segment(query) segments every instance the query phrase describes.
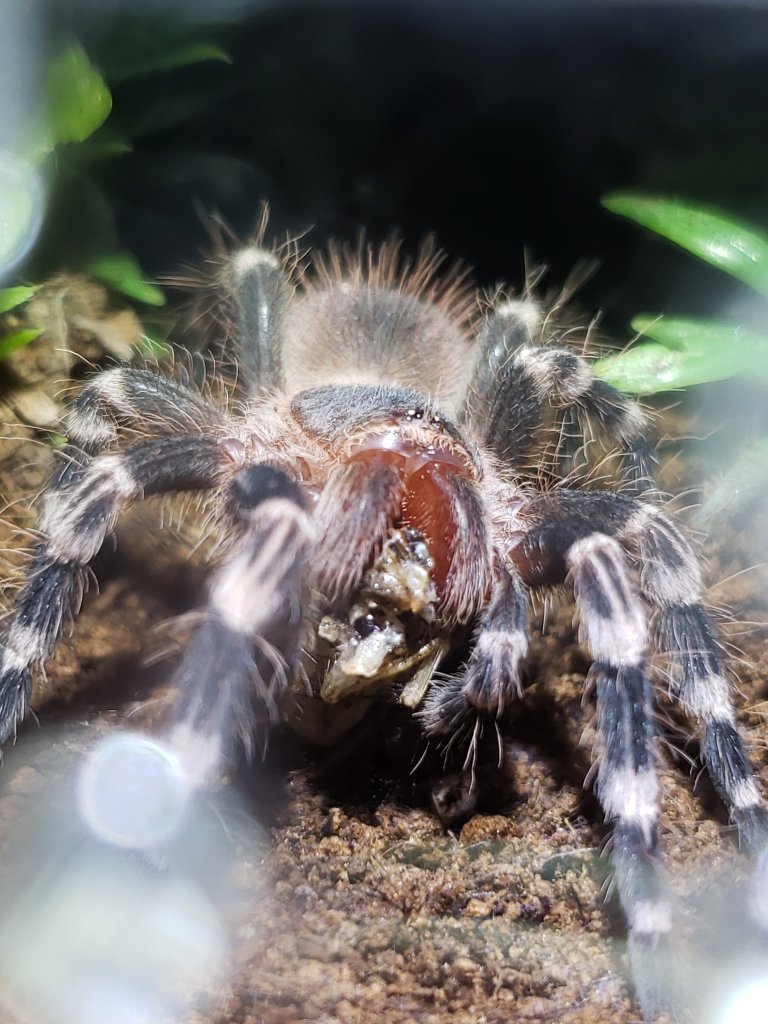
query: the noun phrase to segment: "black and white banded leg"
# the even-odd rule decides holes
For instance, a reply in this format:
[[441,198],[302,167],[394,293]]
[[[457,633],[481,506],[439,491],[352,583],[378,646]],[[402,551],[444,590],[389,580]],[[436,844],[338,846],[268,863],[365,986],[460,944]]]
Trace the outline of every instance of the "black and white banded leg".
[[[657,647],[670,658],[671,694],[701,726],[701,758],[735,824],[745,849],[762,851],[768,848],[768,814],[736,722],[730,684],[723,668],[721,650],[703,604],[703,582],[700,564],[682,530],[654,504],[609,492],[580,492],[563,489],[539,498],[537,514],[554,525],[550,528],[557,532],[596,529],[616,537],[638,561],[642,594],[656,612],[654,619]],[[525,559],[544,580],[558,568],[548,563],[534,536],[525,542]]]
[[52,654],[67,619],[77,613],[85,585],[88,566],[115,525],[121,510],[128,502],[164,492],[215,489],[234,471],[231,448],[217,438],[197,434],[190,436],[171,436],[138,442],[121,453],[98,455],[79,467],[63,488],[55,486],[45,494],[38,528],[42,537],[0,641],[0,744],[13,734],[25,713],[30,692],[32,670],[42,665]]
[[614,882],[628,925],[628,947],[637,994],[646,1016],[651,1019],[663,1005],[673,1001],[663,977],[663,955],[671,934],[671,909],[667,898],[658,840],[659,786],[655,765],[656,754],[652,687],[646,669],[648,629],[645,605],[630,575],[626,556],[618,540],[596,530],[586,519],[567,516],[532,531],[518,554],[524,578],[535,585],[560,583],[565,572],[574,589],[581,639],[594,661],[590,676],[596,689],[598,762],[597,793],[608,820],[613,823],[612,856]]
[[481,615],[474,639],[471,653],[463,672],[441,687],[432,687],[426,701],[423,716],[424,729],[428,734],[453,736],[465,725],[468,716],[478,713],[498,719],[510,702],[521,697],[520,668],[528,649],[527,618],[528,602],[527,593],[516,570],[497,558],[491,598]]
[[489,321],[482,350],[479,355],[464,416],[484,437],[485,443],[508,464],[523,468],[537,437],[547,408],[574,410],[582,434],[587,434],[591,421],[620,446],[622,473],[638,492],[653,487],[654,449],[646,437],[647,417],[637,402],[596,378],[588,361],[566,348],[530,343],[540,324],[535,321],[541,314],[536,304],[528,300],[500,304]]
[[631,954],[657,943],[671,930],[671,915],[663,890],[658,843],[659,786],[655,765],[655,738],[652,687],[645,668],[648,634],[645,607],[631,579],[624,554],[618,541],[603,534],[591,533],[570,543],[564,555],[575,594],[581,638],[595,662],[591,673],[596,686],[598,753],[597,793],[608,819],[614,822],[612,857],[617,891],[629,925]]
[[470,656],[463,671],[440,684],[432,683],[420,716],[425,735],[442,740],[447,751],[453,748],[465,749],[465,760],[458,778],[440,785],[433,794],[433,801],[442,820],[449,824],[467,816],[473,810],[475,799],[475,773],[479,742],[485,725],[490,725],[496,730],[500,761],[502,756],[501,742],[497,724],[507,707],[521,696],[520,666],[528,650],[527,620],[528,596],[517,571],[497,556],[490,602],[481,614]]
[[75,481],[92,458],[108,450],[117,443],[123,429],[163,435],[185,435],[214,430],[225,425],[221,414],[201,396],[178,382],[147,370],[119,367],[96,375],[84,387],[74,402],[65,422],[67,443],[59,455],[59,463],[50,485],[53,489],[63,489]]
[[703,605],[703,586],[701,568],[687,540],[673,522],[652,504],[637,502],[630,509],[617,535],[635,550],[639,561],[643,591],[657,610],[658,645],[669,657],[672,694],[701,727],[701,759],[737,827],[742,844],[750,851],[762,852],[768,849],[768,814],[736,722],[730,686],[723,667],[720,648]]
[[241,534],[239,542],[213,576],[204,620],[186,649],[174,680],[180,691],[178,713],[168,731],[170,745],[176,750],[191,780],[200,785],[219,777],[221,770],[230,763],[238,746],[250,755],[256,724],[274,725],[279,717],[279,698],[293,680],[300,643],[305,568],[314,531],[300,487],[283,472],[268,466],[250,466],[237,472],[227,491],[227,510]]

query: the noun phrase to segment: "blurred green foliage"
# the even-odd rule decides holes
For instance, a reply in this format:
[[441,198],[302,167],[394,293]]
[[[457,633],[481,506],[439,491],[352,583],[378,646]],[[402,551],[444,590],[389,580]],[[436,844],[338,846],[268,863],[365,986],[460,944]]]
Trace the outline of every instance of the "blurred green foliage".
[[37,290],[36,286],[18,286],[0,290],[0,314],[7,312],[21,305],[33,297]]
[[[594,367],[598,375],[622,391],[642,395],[651,395],[746,374],[768,381],[768,334],[745,328],[741,325],[708,320],[642,315],[632,320],[632,328],[645,339],[621,353],[600,359]],[[762,296],[768,296],[768,236],[732,217],[711,209],[669,199],[621,194],[607,197],[602,203],[607,209],[634,221],[751,287]]]
[[682,201],[625,194],[616,194],[605,198],[602,203],[606,209],[629,219],[677,245],[755,289],[768,297],[768,237],[754,228],[733,217],[711,209]]
[[90,263],[86,269],[89,274],[127,297],[148,305],[159,306],[164,304],[165,298],[160,288],[144,279],[137,261],[128,253],[121,252],[103,256]]
[[747,374],[768,382],[768,336],[740,325],[710,320],[639,316],[631,321],[632,330],[650,341],[632,346],[620,355],[607,357],[596,364],[597,374],[620,390],[633,394],[648,395],[726,379],[739,374]]
[[[741,376],[768,384],[768,329],[764,332],[735,322],[644,315],[633,318],[632,326],[642,340],[618,354],[605,357],[595,364],[595,373],[623,392],[651,395]],[[606,197],[602,204],[612,212],[622,215],[686,250],[759,293],[759,306],[768,295],[768,236],[757,229],[719,211],[669,199],[623,194]],[[730,460],[728,468],[698,513],[699,524],[706,525],[764,495],[768,482],[768,437],[749,444]]]
[[[192,116],[198,108],[197,97],[156,87],[156,104],[126,103],[124,110],[113,104],[113,87],[143,79],[149,80],[203,61],[229,61],[228,56],[215,40],[199,37],[200,30],[159,18],[154,25],[141,21],[123,23],[105,46],[97,68],[78,40],[68,40],[58,48],[45,69],[43,107],[38,118],[31,124],[22,157],[46,176],[50,191],[48,217],[29,264],[42,278],[59,269],[88,274],[132,301],[157,308],[166,302],[162,290],[145,278],[134,256],[122,249],[112,207],[101,183],[99,171],[104,161],[117,159],[132,151],[132,140],[159,118],[171,125]],[[34,184],[18,174],[6,185],[20,194],[11,205],[15,216],[0,234],[0,266],[8,264],[20,238],[29,231],[35,212],[35,197],[30,194]],[[42,334],[34,325],[19,330],[15,322],[0,340],[0,360]],[[16,309],[33,297],[38,286],[24,284],[0,290],[0,315]],[[152,333],[155,347],[160,343],[156,332]]]
[[76,43],[72,43],[51,60],[47,69],[45,94],[46,104],[43,121],[46,142],[42,148],[49,152],[58,144],[83,142],[93,134],[106,120],[112,110],[112,97],[103,77],[90,61],[82,47]]

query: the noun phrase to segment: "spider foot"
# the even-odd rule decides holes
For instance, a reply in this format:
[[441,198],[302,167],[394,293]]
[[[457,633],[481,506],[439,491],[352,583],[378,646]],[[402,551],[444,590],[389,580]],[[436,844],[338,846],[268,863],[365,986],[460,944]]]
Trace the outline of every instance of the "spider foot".
[[461,770],[441,777],[433,786],[431,794],[433,807],[441,822],[448,829],[459,827],[476,813],[478,802],[478,788],[473,771]]
[[0,645],[0,745],[9,738],[15,736],[18,725],[25,715],[31,689],[31,677],[28,665],[6,645]]

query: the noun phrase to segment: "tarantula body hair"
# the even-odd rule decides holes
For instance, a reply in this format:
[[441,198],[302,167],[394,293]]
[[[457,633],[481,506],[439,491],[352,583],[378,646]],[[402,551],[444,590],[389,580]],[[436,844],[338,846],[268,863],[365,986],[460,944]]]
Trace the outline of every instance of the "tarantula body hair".
[[[471,810],[480,735],[503,727],[505,714],[521,700],[531,594],[550,587],[572,588],[581,641],[593,662],[597,744],[597,794],[613,830],[615,884],[628,924],[640,1003],[649,1019],[659,1007],[646,956],[669,940],[671,917],[660,861],[658,755],[650,655],[658,647],[671,662],[672,696],[699,726],[702,760],[747,845],[760,850],[768,838],[768,818],[736,721],[720,647],[704,607],[702,573],[685,534],[655,502],[652,489],[653,448],[646,439],[646,417],[636,402],[599,380],[555,315],[530,294],[483,304],[458,273],[441,278],[438,255],[426,251],[413,265],[401,259],[397,245],[335,249],[308,269],[284,250],[264,248],[262,239],[224,259],[219,284],[241,402],[223,408],[190,386],[150,370],[122,366],[92,377],[73,404],[66,426],[68,439],[42,501],[37,550],[6,623],[0,651],[0,742],[13,736],[27,709],[32,676],[52,655],[65,621],[79,609],[86,571],[128,503],[170,492],[197,492],[210,500],[209,530],[218,544],[204,611],[175,672],[179,700],[165,733],[197,786],[215,783],[237,755],[252,749],[254,732],[284,719],[315,741],[334,742],[341,728],[353,726],[376,700],[397,700],[417,716],[425,739],[458,754],[467,788],[453,806]],[[615,450],[619,490],[584,488],[574,476],[556,478],[561,461],[548,456],[558,416]],[[435,803],[450,818],[450,799]]]

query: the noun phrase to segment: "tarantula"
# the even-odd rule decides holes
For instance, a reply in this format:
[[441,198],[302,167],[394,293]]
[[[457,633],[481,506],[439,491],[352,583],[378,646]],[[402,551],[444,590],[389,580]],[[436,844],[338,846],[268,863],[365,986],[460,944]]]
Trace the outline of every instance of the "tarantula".
[[[658,807],[652,684],[648,675],[649,609],[655,614],[655,642],[670,657],[673,697],[700,723],[702,760],[748,847],[760,848],[766,841],[768,818],[737,727],[720,650],[703,606],[701,569],[683,533],[653,501],[648,484],[653,456],[641,407],[595,377],[586,359],[570,350],[532,294],[486,307],[460,283],[440,284],[434,258],[403,268],[394,245],[333,253],[308,271],[257,241],[224,260],[221,276],[244,403],[237,412],[223,410],[189,385],[149,370],[119,367],[92,377],[74,403],[66,424],[68,442],[43,499],[37,548],[1,640],[0,740],[10,737],[26,711],[32,671],[52,655],[67,616],[78,611],[87,569],[127,503],[164,492],[209,492],[212,530],[222,540],[206,608],[177,669],[183,699],[168,736],[189,771],[201,784],[215,776],[239,744],[249,745],[254,721],[288,719],[313,738],[330,738],[357,721],[375,698],[393,697],[416,710],[426,736],[464,742],[470,770],[479,732],[520,699],[530,591],[568,582],[574,592],[582,642],[593,660],[598,740],[597,793],[613,829],[612,864],[636,962],[666,938],[671,919],[659,869]],[[625,486],[618,492],[542,482],[538,453],[554,409],[574,416],[585,432],[591,424],[615,443]],[[434,676],[459,647],[466,652],[458,670]]]

